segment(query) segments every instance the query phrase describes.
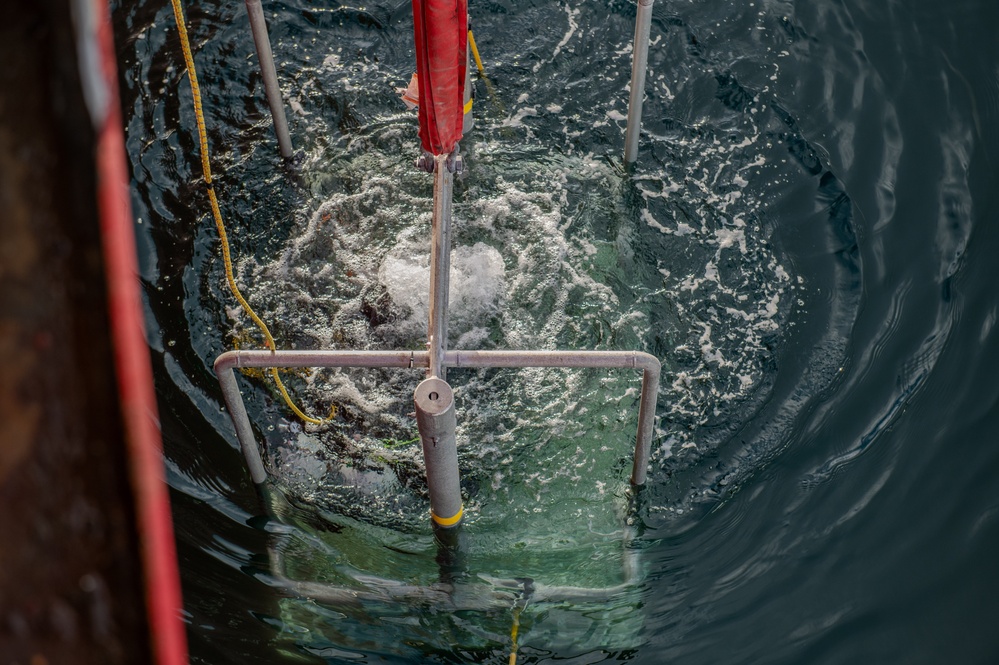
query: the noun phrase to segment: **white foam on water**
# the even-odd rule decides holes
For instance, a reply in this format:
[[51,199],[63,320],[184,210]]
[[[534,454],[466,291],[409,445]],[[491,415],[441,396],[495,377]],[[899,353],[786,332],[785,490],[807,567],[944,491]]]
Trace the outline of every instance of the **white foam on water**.
[[[505,294],[505,269],[501,255],[496,249],[480,242],[471,247],[461,246],[452,248],[449,287],[449,318],[460,327],[461,321],[477,321],[499,311]],[[413,324],[425,327],[429,311],[429,292],[430,274],[429,257],[425,246],[405,246],[401,244],[387,254],[378,272],[378,280],[386,289],[391,299],[395,304],[408,310]],[[471,335],[468,339],[480,337],[478,332]]]
[[[561,40],[555,47],[552,54],[552,60],[556,59],[559,55],[562,49],[569,43],[579,26],[576,19],[579,17],[580,9],[572,9],[567,3],[564,8],[567,16],[567,30]],[[531,70],[536,73],[541,69],[542,62],[537,62]]]

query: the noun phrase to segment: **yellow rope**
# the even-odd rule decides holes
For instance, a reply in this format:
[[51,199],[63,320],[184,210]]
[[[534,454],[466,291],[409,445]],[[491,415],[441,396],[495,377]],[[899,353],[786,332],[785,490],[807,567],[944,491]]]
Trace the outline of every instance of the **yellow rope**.
[[511,635],[512,641],[511,652],[508,660],[509,665],[516,665],[517,659],[517,639],[519,627],[520,606],[518,605],[514,607],[513,614],[513,623]]
[[479,73],[480,75],[484,76],[484,67],[477,48],[471,28],[468,31],[468,43]]
[[[272,351],[276,350],[276,344],[267,326],[251,307],[241,293],[235,281],[227,234],[214,189],[210,164],[207,135],[202,107],[201,96],[194,62],[180,0],[171,0],[193,96],[203,174],[217,231],[220,239],[227,282],[230,290],[244,311],[258,327],[264,338],[265,347]],[[270,372],[286,404],[301,419],[312,424],[322,424],[332,419],[336,411],[335,406],[331,408],[330,415],[325,419],[316,418],[305,414],[293,401],[280,378],[276,368],[270,368]]]
[[[469,29],[467,35],[468,41],[468,45],[476,65],[479,76],[485,85],[487,96],[491,102],[495,110],[501,115],[506,115],[505,107],[495,93],[492,82],[486,74],[474,37],[472,30]],[[466,113],[470,109],[466,108]]]

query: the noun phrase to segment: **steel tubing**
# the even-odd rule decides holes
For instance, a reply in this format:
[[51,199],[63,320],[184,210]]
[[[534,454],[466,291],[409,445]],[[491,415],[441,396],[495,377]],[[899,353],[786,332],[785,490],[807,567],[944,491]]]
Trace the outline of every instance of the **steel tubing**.
[[654,0],[639,0],[637,8],[629,105],[625,143],[625,153],[624,160],[626,164],[631,164],[637,160],[645,82],[646,76],[653,4]]
[[[349,576],[362,586],[343,586],[290,579],[285,573],[283,555],[277,547],[268,547],[271,573],[281,586],[293,594],[320,602],[344,606],[358,607],[365,603],[413,603],[433,607],[443,611],[469,610],[478,611],[490,611],[508,609],[525,591],[525,583],[529,583],[531,589],[529,598],[531,603],[604,603],[637,588],[643,582],[637,561],[624,564],[622,583],[606,587],[553,586],[526,579],[495,578],[482,574],[475,577],[483,583],[440,582],[424,586],[405,583],[381,577],[355,574]],[[638,550],[631,549],[627,556],[637,557]]]
[[462,505],[456,443],[456,419],[453,390],[446,382],[436,377],[430,377],[421,382],[414,392],[416,418],[424,455],[431,506],[431,516],[435,523],[442,528],[452,528],[459,525],[462,517]]
[[453,175],[447,167],[447,155],[434,156],[435,163],[432,226],[430,288],[428,332],[428,348],[430,355],[427,377],[436,377],[446,380],[446,370],[443,364],[443,357],[447,347],[447,337],[451,234],[450,228],[452,213]]
[[462,368],[511,367],[619,368],[659,370],[660,364],[657,358],[647,353],[632,351],[586,351],[564,350],[481,350],[470,351],[456,350],[445,353],[444,364],[449,367]]
[[235,350],[223,353],[216,360],[214,365],[216,373],[224,369],[242,368],[337,367],[369,367],[406,368],[427,366],[427,351],[407,351],[295,350]]
[[273,122],[279,145],[280,154],[286,160],[290,160],[293,156],[293,149],[289,130],[279,86],[267,29],[260,0],[245,0],[252,33],[258,57],[267,100],[271,111]]
[[[657,358],[647,353],[628,351],[512,351],[508,350],[450,351],[440,350],[440,373],[446,368],[499,368],[540,367],[641,369],[643,373],[638,429],[631,481],[633,485],[639,486],[645,483],[653,433],[661,365]],[[419,351],[302,351],[236,350],[219,355],[215,363],[215,371],[223,391],[223,395],[254,482],[261,483],[266,477],[233,371],[237,367],[253,368],[276,367],[365,367],[432,368],[432,353]]]
[[427,353],[407,351],[301,351],[237,350],[224,353],[215,360],[214,369],[222,390],[224,400],[234,426],[239,444],[247,464],[252,479],[255,484],[261,485],[267,477],[233,370],[237,368],[297,367],[396,367],[403,368],[425,366]]
[[245,407],[232,367],[220,367],[217,360],[215,369],[223,394],[223,398],[236,432],[238,441],[252,479],[255,484],[260,486],[266,481],[267,477],[255,440]]

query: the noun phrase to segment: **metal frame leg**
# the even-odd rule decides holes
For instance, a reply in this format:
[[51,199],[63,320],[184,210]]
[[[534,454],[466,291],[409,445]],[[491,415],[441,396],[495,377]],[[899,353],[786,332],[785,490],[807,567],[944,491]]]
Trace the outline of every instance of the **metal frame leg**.
[[645,83],[648,59],[649,41],[651,29],[652,8],[654,0],[639,0],[637,8],[629,105],[626,135],[624,160],[626,164],[631,164],[637,160]]
[[289,130],[279,86],[267,29],[260,0],[245,0],[247,10],[266,94],[272,117],[281,156],[286,160],[291,160],[293,156],[293,149]]

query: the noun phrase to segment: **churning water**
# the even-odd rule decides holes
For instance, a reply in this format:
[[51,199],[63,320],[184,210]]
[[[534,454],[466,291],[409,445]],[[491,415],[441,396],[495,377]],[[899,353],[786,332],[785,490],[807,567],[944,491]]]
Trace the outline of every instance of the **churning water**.
[[[984,221],[993,214],[999,62],[992,34],[999,12],[983,1],[937,5],[821,1],[661,2],[656,6],[640,160],[632,173],[620,169],[635,9],[631,2],[510,2],[473,5],[469,12],[490,80],[476,82],[475,129],[461,142],[469,172],[456,183],[450,338],[452,349],[637,349],[660,357],[663,370],[650,476],[633,515],[628,486],[639,386],[634,373],[585,370],[454,370],[466,515],[467,574],[480,582],[503,577],[599,589],[620,585],[633,558],[639,582],[602,603],[527,603],[518,637],[521,662],[942,662],[993,662],[998,659],[999,430],[994,253],[999,237]],[[345,586],[371,574],[425,586],[439,577],[411,399],[421,372],[396,370],[322,371],[286,378],[309,412],[339,409],[335,424],[316,428],[295,422],[264,378],[241,377],[246,402],[272,474],[287,500],[283,523],[263,518],[210,368],[227,348],[259,344],[228,292],[200,180],[190,96],[169,6],[137,1],[115,8],[142,267],[194,662],[507,662],[512,611],[447,613],[430,605],[348,609],[283,594],[268,561],[277,553],[288,576]],[[284,348],[417,349],[425,343],[431,180],[415,169],[416,121],[397,95],[413,71],[410,4],[352,7],[295,0],[265,5],[296,146],[304,157],[297,177],[279,166],[242,2],[208,2],[187,6],[216,170],[241,286]]]

